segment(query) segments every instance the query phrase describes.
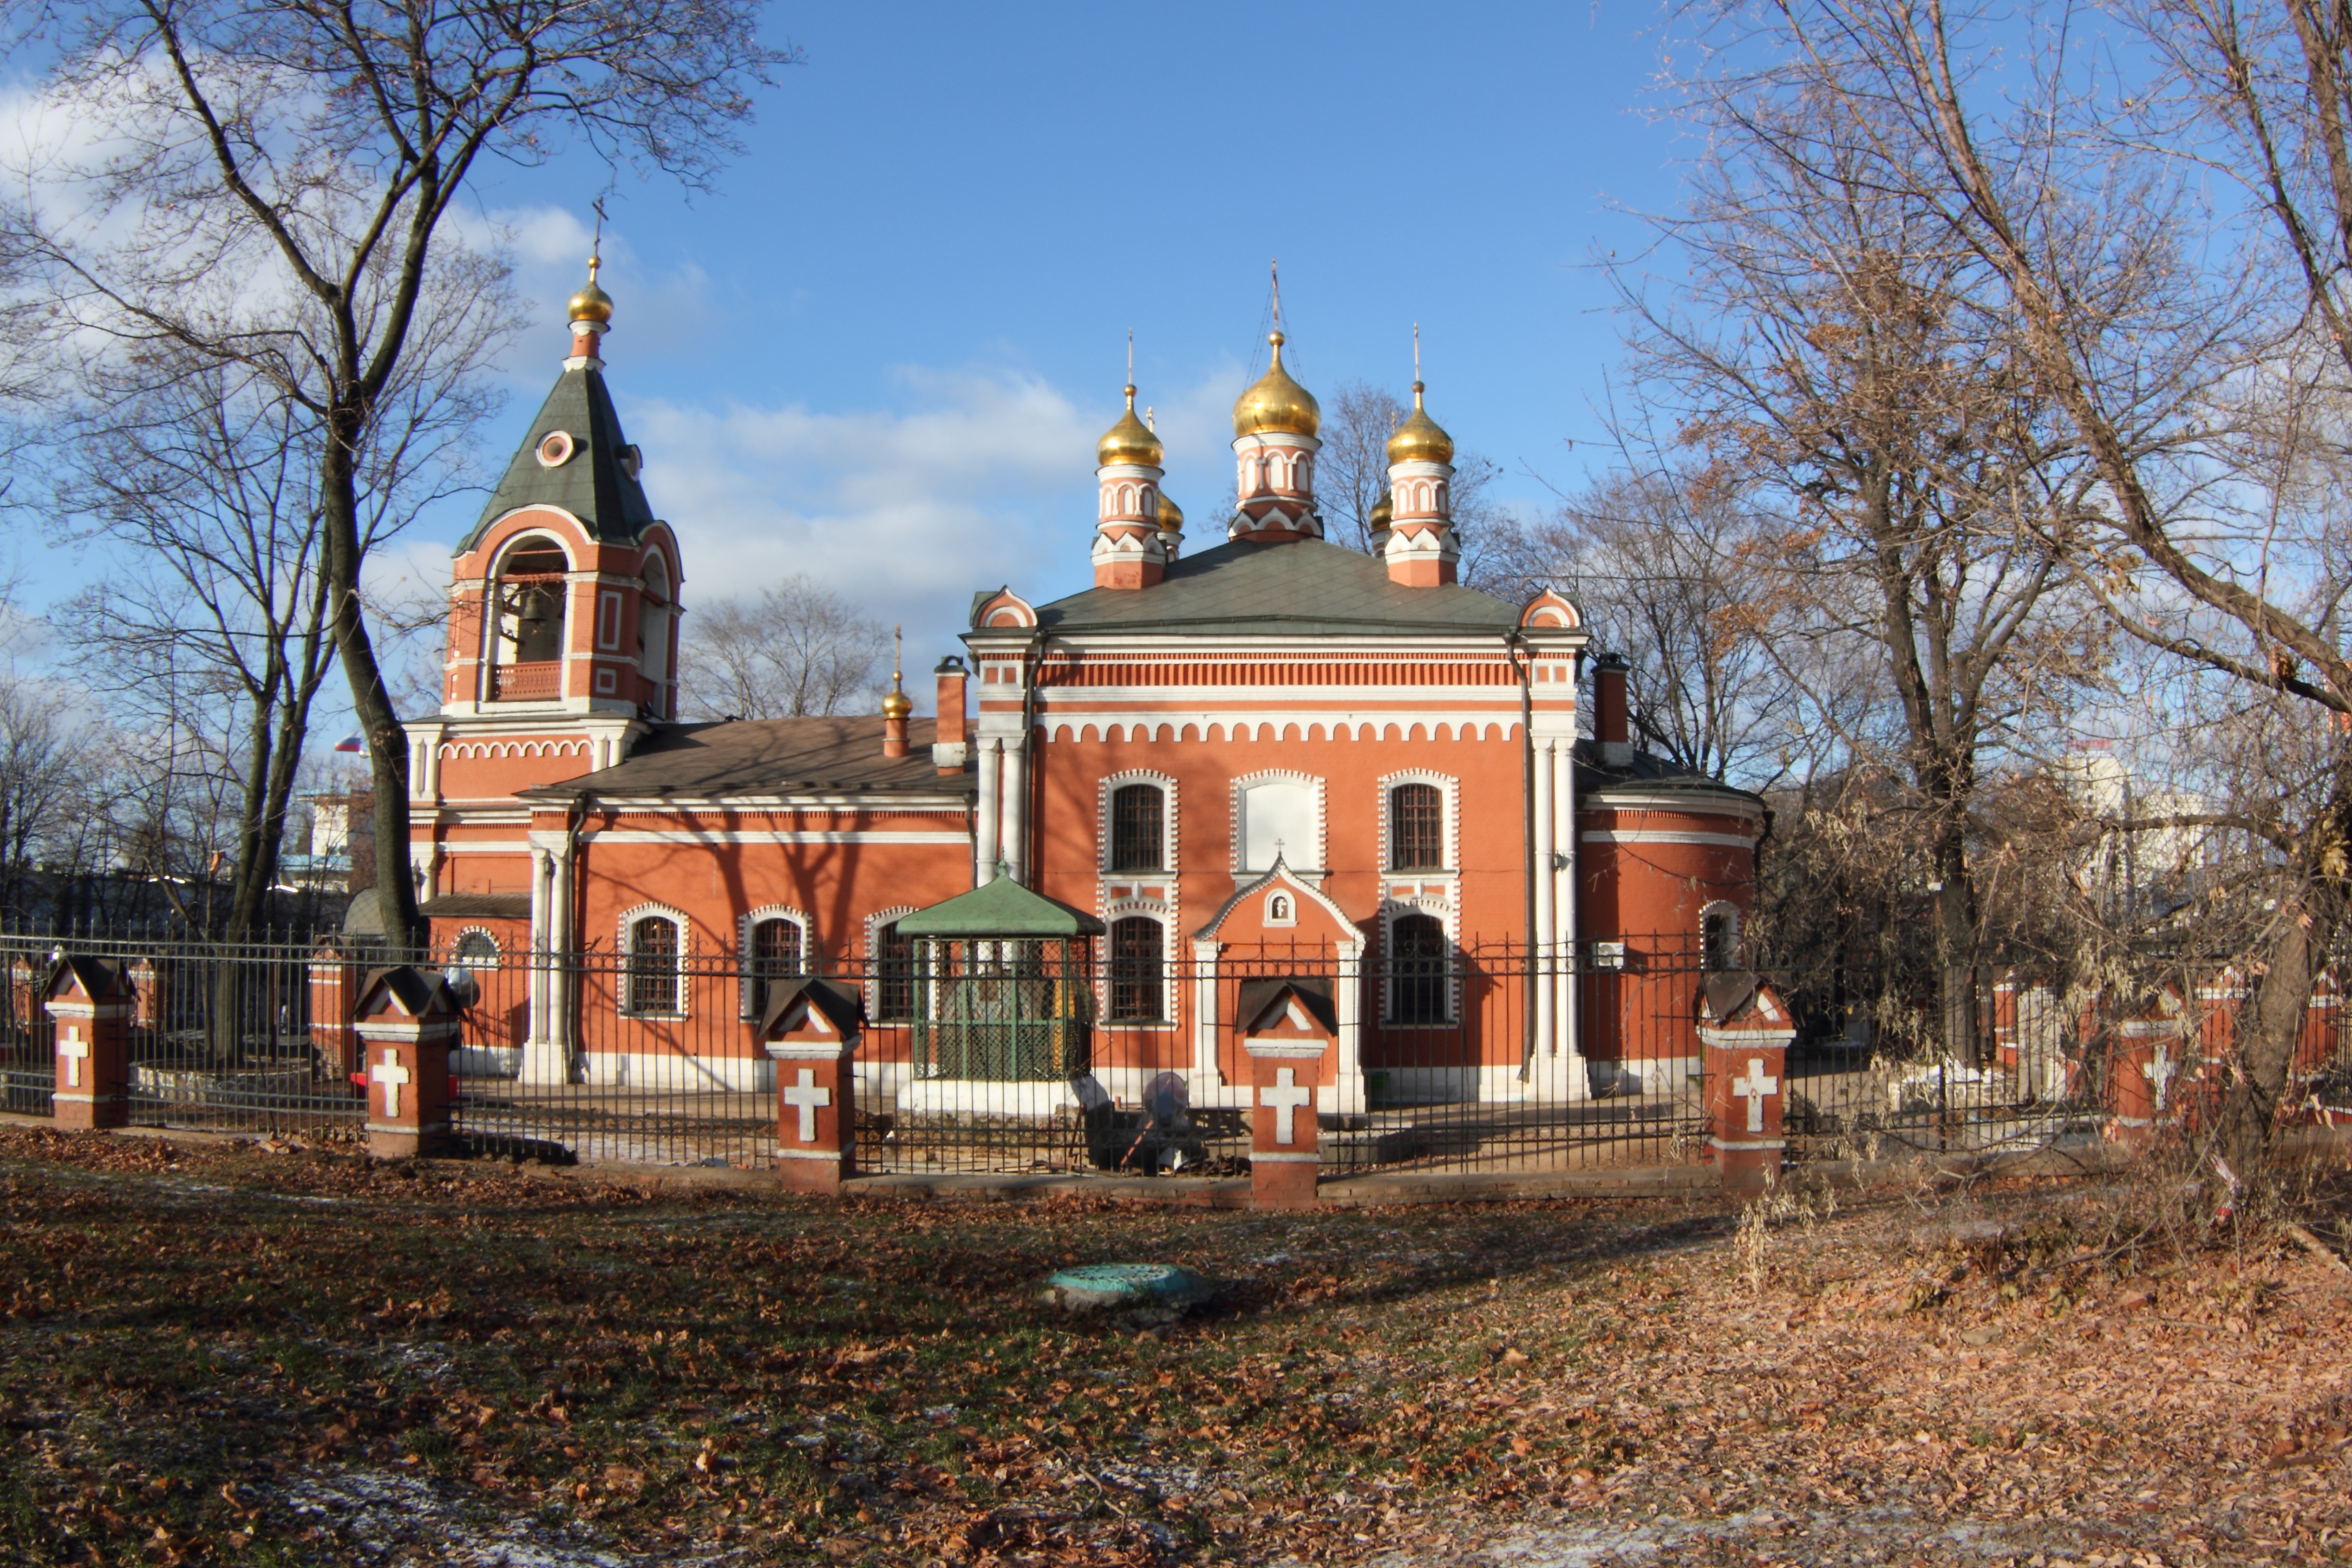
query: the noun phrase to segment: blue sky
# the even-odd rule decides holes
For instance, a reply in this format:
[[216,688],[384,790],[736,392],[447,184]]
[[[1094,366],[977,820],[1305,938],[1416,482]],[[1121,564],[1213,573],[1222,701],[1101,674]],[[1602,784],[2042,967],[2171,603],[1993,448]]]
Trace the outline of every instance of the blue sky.
[[[1507,493],[1532,509],[1549,499],[1536,479],[1570,483],[1588,464],[1617,331],[1593,255],[1643,243],[1622,207],[1660,208],[1673,199],[1672,135],[1645,118],[1657,10],[1493,5],[997,8],[895,4],[773,11],[771,33],[802,47],[715,192],[692,195],[624,174],[609,206],[606,283],[618,303],[607,366],[657,508],[686,535],[687,601],[803,569],[908,629],[926,660],[949,647],[971,589],[1004,583],[1042,598],[1087,582],[1093,437],[1116,416],[1128,330],[1136,331],[1138,380],[1171,447],[1169,489],[1187,510],[1195,544],[1213,542],[1232,491],[1225,416],[1261,346],[1268,257],[1281,258],[1290,364],[1312,390],[1353,377],[1409,383],[1412,322],[1422,323],[1432,409],[1462,444],[1514,469]],[[501,455],[521,433],[564,349],[559,306],[580,275],[586,207],[606,178],[602,164],[579,157],[483,182],[480,205],[517,226],[524,282],[544,320],[511,356],[512,399],[485,446]],[[410,552],[421,573],[470,517],[423,522]]]
[[[954,647],[973,590],[1005,584],[1041,602],[1090,582],[1093,441],[1116,416],[1130,328],[1142,403],[1154,406],[1194,549],[1220,542],[1232,499],[1229,406],[1263,359],[1267,258],[1280,257],[1292,371],[1326,397],[1345,378],[1409,384],[1412,323],[1421,323],[1431,409],[1465,448],[1504,465],[1503,499],[1537,512],[1602,458],[1597,415],[1618,350],[1611,292],[1595,258],[1642,250],[1641,211],[1675,205],[1674,136],[1646,115],[1657,59],[1657,5],[1381,5],[984,7],[881,1],[821,10],[776,5],[769,33],[806,51],[762,97],[744,150],[707,193],[622,173],[608,200],[604,282],[617,302],[607,371],[656,508],[682,534],[686,609],[803,571],[908,633],[909,664],[921,669]],[[485,481],[501,471],[567,352],[562,304],[583,277],[591,203],[614,176],[578,149],[544,166],[480,169],[467,226],[503,226],[533,319],[500,367],[508,402],[480,436]],[[375,564],[378,585],[438,592],[479,497],[423,516]],[[99,563],[56,548],[23,563],[29,609],[72,592]]]

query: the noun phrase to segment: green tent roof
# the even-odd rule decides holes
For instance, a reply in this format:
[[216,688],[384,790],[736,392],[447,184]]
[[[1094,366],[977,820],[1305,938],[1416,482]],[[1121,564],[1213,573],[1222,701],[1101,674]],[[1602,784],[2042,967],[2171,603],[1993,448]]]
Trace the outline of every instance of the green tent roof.
[[902,918],[897,924],[901,935],[922,937],[1046,937],[1103,934],[1107,928],[1099,919],[1022,886],[1008,875],[1001,875],[986,885]]
[[[476,524],[457,546],[458,554],[470,550],[495,520],[526,504],[558,507],[579,519],[592,539],[609,543],[635,544],[656,520],[641,484],[623,466],[622,456],[627,446],[616,411],[601,372],[591,364],[563,370]],[[547,434],[560,430],[572,437],[575,454],[555,468],[540,464],[535,450]]]

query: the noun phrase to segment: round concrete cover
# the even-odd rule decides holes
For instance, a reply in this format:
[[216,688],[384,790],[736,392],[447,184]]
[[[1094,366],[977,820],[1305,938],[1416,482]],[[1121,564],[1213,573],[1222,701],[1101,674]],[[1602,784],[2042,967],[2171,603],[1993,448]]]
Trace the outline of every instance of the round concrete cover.
[[1174,1305],[1200,1300],[1207,1294],[1207,1282],[1202,1276],[1183,1267],[1160,1264],[1113,1263],[1078,1266],[1054,1273],[1047,1283],[1064,1305],[1073,1307]]

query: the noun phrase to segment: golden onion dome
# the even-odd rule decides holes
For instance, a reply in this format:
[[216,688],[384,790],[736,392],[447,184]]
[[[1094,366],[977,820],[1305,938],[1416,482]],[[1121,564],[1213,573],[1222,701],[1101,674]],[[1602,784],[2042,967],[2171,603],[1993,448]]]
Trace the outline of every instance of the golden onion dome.
[[1423,384],[1417,380],[1413,384],[1414,408],[1387,442],[1386,456],[1391,465],[1411,461],[1450,463],[1455,451],[1451,437],[1427,415],[1423,406]]
[[1158,527],[1162,533],[1181,533],[1183,526],[1183,514],[1180,506],[1163,491],[1159,495]]
[[1097,467],[1118,464],[1160,468],[1164,459],[1164,447],[1151,430],[1138,417],[1134,406],[1137,389],[1131,383],[1125,387],[1126,407],[1118,421],[1099,439],[1097,446]]
[[572,297],[568,303],[569,320],[573,322],[592,322],[601,327],[610,322],[614,303],[595,280],[601,263],[600,258],[592,255],[589,264],[589,278],[585,287]]
[[904,720],[913,711],[913,701],[902,690],[894,686],[894,689],[885,696],[882,702],[882,709],[887,719]]
[[1320,408],[1315,397],[1291,377],[1282,365],[1281,350],[1285,338],[1280,331],[1269,333],[1273,362],[1264,375],[1240,396],[1234,407],[1233,422],[1235,437],[1267,432],[1281,432],[1313,437],[1319,433]]
[[1392,494],[1384,489],[1371,508],[1369,521],[1370,530],[1374,532],[1386,531],[1391,528],[1393,517]]

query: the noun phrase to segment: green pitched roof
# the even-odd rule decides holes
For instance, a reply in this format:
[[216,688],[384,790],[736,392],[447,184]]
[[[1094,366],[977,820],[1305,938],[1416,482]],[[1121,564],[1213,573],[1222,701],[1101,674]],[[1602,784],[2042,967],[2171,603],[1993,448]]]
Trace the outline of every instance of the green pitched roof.
[[1045,937],[1102,934],[1107,928],[1100,920],[1024,887],[1005,874],[983,886],[901,918],[897,923],[901,935],[929,937]]
[[1159,584],[1141,590],[1089,589],[1039,607],[1040,626],[1050,634],[1086,630],[1152,630],[1412,636],[1438,633],[1506,633],[1518,625],[1519,607],[1487,593],[1457,584],[1419,588],[1393,584],[1381,560],[1318,540],[1272,543],[1240,539],[1181,558]]
[[[537,504],[560,508],[578,518],[593,540],[614,543],[636,543],[656,519],[640,483],[624,469],[621,459],[626,442],[601,371],[591,365],[563,370],[478,521],[457,546],[458,554],[472,548],[493,521],[517,508]],[[567,461],[552,469],[542,466],[535,454],[541,438],[560,429],[572,437],[576,450]]]

